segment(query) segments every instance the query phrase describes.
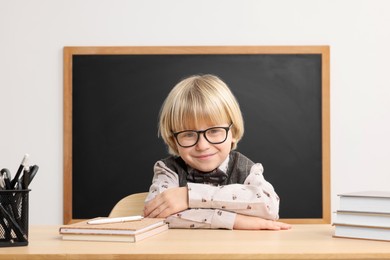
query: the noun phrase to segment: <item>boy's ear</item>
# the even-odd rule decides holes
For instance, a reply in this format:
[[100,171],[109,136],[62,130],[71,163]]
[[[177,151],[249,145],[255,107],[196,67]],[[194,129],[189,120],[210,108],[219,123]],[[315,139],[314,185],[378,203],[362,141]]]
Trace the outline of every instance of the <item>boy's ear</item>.
[[233,146],[237,143],[237,139],[233,137],[232,136],[231,143],[232,147],[235,147]]
[[236,149],[237,143],[237,138],[235,138],[232,134],[231,143],[231,148],[232,150]]

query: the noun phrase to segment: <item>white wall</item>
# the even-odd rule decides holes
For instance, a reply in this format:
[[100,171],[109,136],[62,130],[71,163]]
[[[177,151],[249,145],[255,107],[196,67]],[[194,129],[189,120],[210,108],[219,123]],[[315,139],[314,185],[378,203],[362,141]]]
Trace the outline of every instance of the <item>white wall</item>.
[[40,170],[31,187],[30,200],[30,224],[62,224],[63,190],[63,82],[63,69],[62,50],[63,46],[204,45],[331,45],[331,169],[332,211],[338,207],[337,193],[369,189],[390,190],[390,174],[388,164],[390,157],[390,124],[389,119],[390,101],[390,0],[323,0],[278,1],[246,0],[166,0],[162,1],[138,0],[0,0],[0,167],[7,167],[15,172],[25,152],[29,153],[31,163],[39,164]]

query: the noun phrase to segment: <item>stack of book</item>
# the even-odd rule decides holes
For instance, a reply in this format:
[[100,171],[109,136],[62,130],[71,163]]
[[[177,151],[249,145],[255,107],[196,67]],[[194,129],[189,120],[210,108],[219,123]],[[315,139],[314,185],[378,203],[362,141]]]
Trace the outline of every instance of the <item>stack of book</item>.
[[165,219],[159,218],[142,218],[141,220],[133,221],[119,222],[100,224],[88,224],[92,221],[103,219],[104,218],[96,218],[91,220],[87,220],[67,225],[60,226],[59,232],[63,240],[76,240],[99,241],[131,242],[136,242],[168,230],[168,224],[165,223]]
[[363,191],[365,192],[360,192],[341,194],[339,195],[340,199],[340,203],[339,210],[337,210],[334,222],[335,230],[334,236],[337,237],[358,238],[363,239],[379,240],[390,241],[390,192],[376,191]]

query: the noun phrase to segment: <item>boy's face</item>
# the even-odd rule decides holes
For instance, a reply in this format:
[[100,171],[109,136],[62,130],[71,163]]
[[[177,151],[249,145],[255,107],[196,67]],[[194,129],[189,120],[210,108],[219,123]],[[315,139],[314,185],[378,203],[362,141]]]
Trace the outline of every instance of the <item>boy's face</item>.
[[[231,151],[232,143],[236,141],[232,136],[231,129],[228,132],[226,141],[222,143],[218,144],[211,144],[205,139],[203,134],[200,134],[197,144],[191,147],[184,148],[177,144],[179,154],[184,161],[190,166],[195,169],[205,172],[209,172],[219,167],[222,163],[227,157]],[[213,127],[226,127],[230,125],[227,123],[220,125],[215,125],[201,124],[199,129],[187,129],[190,130],[204,130]]]

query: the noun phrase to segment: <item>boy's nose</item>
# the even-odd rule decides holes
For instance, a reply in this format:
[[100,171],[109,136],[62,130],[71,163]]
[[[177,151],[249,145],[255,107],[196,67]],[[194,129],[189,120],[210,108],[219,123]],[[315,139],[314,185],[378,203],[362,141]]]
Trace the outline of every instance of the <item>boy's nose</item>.
[[208,146],[209,148],[210,143],[208,142],[204,136],[204,134],[200,134],[199,137],[199,139],[196,145],[197,148],[202,150],[203,149],[207,148]]

